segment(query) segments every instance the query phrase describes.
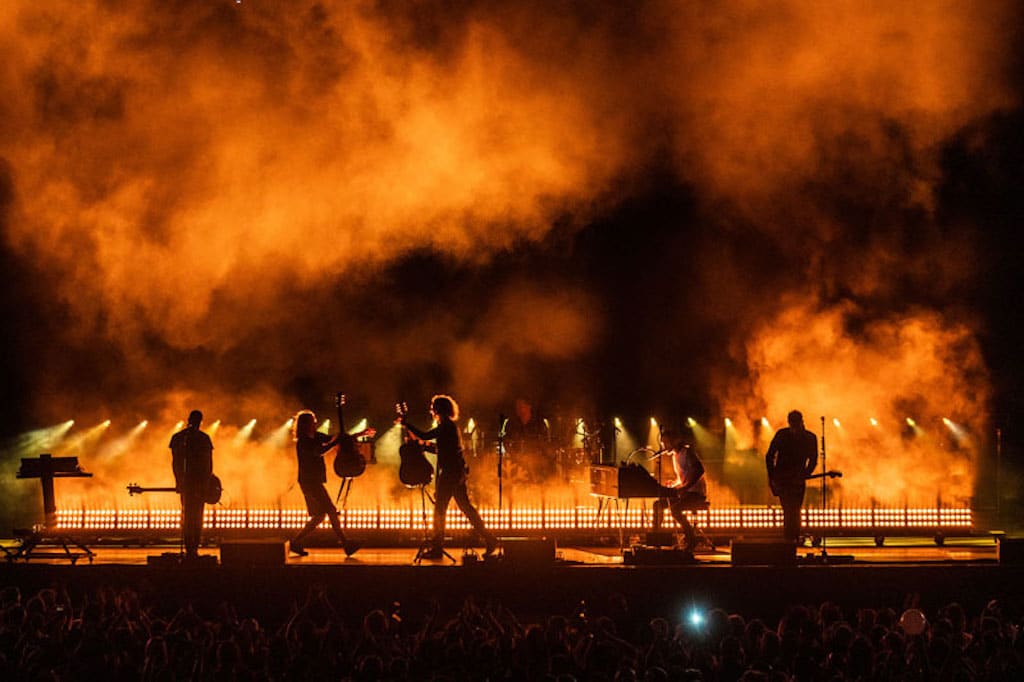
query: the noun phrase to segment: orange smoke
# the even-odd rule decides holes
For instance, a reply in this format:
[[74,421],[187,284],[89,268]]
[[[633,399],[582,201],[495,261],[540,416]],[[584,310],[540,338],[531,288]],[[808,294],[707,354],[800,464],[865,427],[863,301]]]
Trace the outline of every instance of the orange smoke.
[[[846,308],[797,304],[772,321],[757,300],[766,295],[819,296],[808,284],[887,301],[905,267],[943,292],[972,274],[962,248],[923,242],[924,255],[906,263],[891,251],[905,222],[931,229],[937,150],[952,133],[1002,107],[1013,105],[1007,26],[1020,24],[1019,4],[798,2],[610,3],[608,8],[482,7],[456,10],[445,4],[412,3],[407,10],[350,2],[83,2],[52,4],[10,0],[0,5],[0,169],[11,168],[15,200],[2,235],[8,247],[38,273],[48,297],[64,305],[57,346],[98,348],[128,385],[177,419],[194,403],[213,411],[243,393],[256,414],[280,414],[289,378],[358,364],[319,337],[296,338],[296,328],[347,324],[348,295],[387,265],[417,250],[438,253],[460,264],[480,264],[525,245],[543,249],[556,224],[571,232],[627,199],[665,159],[715,231],[747,229],[794,256],[770,292],[742,283],[749,270],[726,249],[709,251],[687,287],[706,315],[749,354],[754,386],[737,388],[732,368],[722,368],[722,403],[730,410],[776,421],[793,405],[862,425],[871,415],[893,425],[912,410],[923,423],[945,416],[980,430],[988,397],[972,326],[926,310],[871,319],[857,335],[845,330]],[[575,360],[612,333],[586,283],[571,281],[505,291],[471,323],[459,328],[442,317],[374,330],[373,339],[359,339],[358,359],[398,375],[419,361],[395,350],[428,347],[461,395],[477,398],[530,380],[507,365],[533,358],[551,362]],[[836,465],[848,469],[843,494],[856,495],[871,473],[874,494],[897,503],[902,497],[970,494],[969,453],[940,453],[888,430],[866,440],[851,431],[848,444],[835,439]],[[185,398],[159,396],[179,381],[181,356],[193,352],[216,368],[251,337],[264,341],[235,378],[212,373]],[[36,408],[41,415],[66,408],[56,398],[75,382],[74,361],[64,375],[34,377]],[[315,299],[325,309],[307,310],[305,293],[334,285],[347,294]],[[273,374],[274,388],[253,390],[253,377]],[[317,366],[295,349],[316,343]],[[107,395],[95,401],[131,401],[139,397]]]
[[[785,425],[787,413],[794,408],[803,411],[807,427],[820,434],[819,416],[825,416],[828,469],[840,469],[845,476],[835,486],[837,500],[847,506],[877,503],[889,506],[947,504],[968,504],[973,490],[978,441],[988,424],[988,376],[976,341],[967,327],[931,312],[912,312],[874,322],[853,332],[849,324],[858,312],[851,304],[827,308],[796,302],[786,307],[775,319],[758,328],[744,346],[750,372],[750,385],[722,386],[726,414],[747,416],[738,422],[739,429],[767,416],[774,429]],[[965,426],[976,438],[957,441],[943,422],[943,417]],[[753,447],[752,428],[742,432],[745,447]],[[915,421],[915,429],[906,424],[907,417]]]

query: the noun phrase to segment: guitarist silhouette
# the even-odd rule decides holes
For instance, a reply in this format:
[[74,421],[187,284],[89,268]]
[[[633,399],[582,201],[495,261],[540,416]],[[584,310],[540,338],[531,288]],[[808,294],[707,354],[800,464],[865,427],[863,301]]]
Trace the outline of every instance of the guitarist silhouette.
[[783,510],[784,522],[784,535],[787,541],[798,542],[800,537],[800,513],[806,489],[806,481],[816,467],[818,459],[817,436],[805,428],[802,413],[794,409],[788,415],[789,426],[781,429],[774,435],[765,457],[767,472],[772,493],[779,498]]

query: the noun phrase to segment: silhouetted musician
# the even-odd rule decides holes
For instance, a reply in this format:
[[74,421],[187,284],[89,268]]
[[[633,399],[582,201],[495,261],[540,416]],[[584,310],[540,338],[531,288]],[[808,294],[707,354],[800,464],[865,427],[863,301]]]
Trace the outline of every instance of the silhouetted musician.
[[202,523],[208,486],[213,473],[212,458],[213,444],[208,435],[200,430],[203,414],[198,410],[193,410],[189,415],[186,428],[174,434],[169,444],[172,454],[172,465],[177,493],[181,494],[182,506],[182,538],[187,558],[196,558],[201,540]]
[[800,513],[806,489],[806,479],[817,466],[818,455],[816,435],[805,429],[802,413],[794,409],[788,416],[789,426],[781,429],[774,436],[765,457],[767,472],[772,493],[779,497],[784,516],[784,535],[787,540],[797,542],[800,536]]
[[505,426],[504,444],[506,448],[506,454],[510,456],[513,471],[519,472],[520,476],[529,482],[540,482],[548,479],[554,472],[554,461],[550,453],[550,436],[546,422],[535,414],[531,402],[523,398],[515,400],[515,408],[513,416],[509,418]]

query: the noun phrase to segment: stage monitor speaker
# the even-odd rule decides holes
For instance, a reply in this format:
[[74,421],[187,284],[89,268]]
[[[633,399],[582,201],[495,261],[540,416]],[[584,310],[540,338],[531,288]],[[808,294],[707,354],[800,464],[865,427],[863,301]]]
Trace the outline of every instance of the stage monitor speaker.
[[792,566],[796,565],[796,548],[794,543],[781,541],[734,541],[731,546],[731,561],[733,565],[755,565]]
[[553,539],[545,538],[531,538],[513,537],[500,539],[503,553],[503,559],[505,563],[523,566],[542,566],[553,565],[555,558],[555,543]]
[[998,550],[999,563],[1002,565],[1020,565],[1024,564],[1024,538],[1011,538],[1005,536],[999,539]]
[[227,567],[236,566],[281,566],[285,565],[286,551],[284,541],[262,540],[233,541],[221,543],[220,548],[222,565]]

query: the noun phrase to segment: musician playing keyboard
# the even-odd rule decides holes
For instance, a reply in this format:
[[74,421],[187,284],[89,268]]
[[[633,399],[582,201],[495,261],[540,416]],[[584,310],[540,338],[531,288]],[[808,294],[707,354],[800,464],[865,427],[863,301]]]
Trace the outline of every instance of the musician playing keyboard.
[[704,475],[705,469],[695,447],[690,443],[682,432],[670,429],[663,429],[661,435],[663,455],[669,458],[673,464],[674,480],[665,488],[672,493],[654,503],[654,530],[660,530],[664,509],[668,506],[672,516],[681,528],[684,536],[684,551],[692,552],[696,545],[696,534],[684,511],[702,508],[707,504],[707,490]]

